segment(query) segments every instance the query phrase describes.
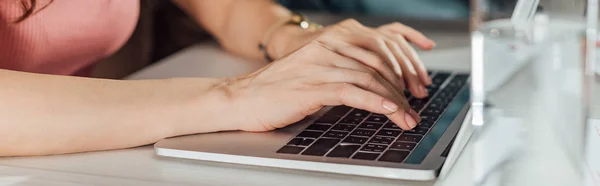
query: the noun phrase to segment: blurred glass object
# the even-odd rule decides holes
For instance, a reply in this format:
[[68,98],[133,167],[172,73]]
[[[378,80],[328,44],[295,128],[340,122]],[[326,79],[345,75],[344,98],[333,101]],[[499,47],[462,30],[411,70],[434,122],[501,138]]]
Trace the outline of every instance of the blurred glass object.
[[535,185],[558,186],[584,185],[585,172],[584,145],[586,122],[588,115],[595,49],[597,14],[597,0],[520,0],[516,5],[515,12],[496,11],[489,0],[471,0],[472,57],[472,124],[474,128],[473,145],[473,186],[531,186]]

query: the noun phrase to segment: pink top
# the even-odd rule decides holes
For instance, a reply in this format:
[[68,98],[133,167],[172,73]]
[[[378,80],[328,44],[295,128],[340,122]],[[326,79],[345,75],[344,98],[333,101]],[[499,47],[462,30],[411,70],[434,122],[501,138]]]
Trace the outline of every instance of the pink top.
[[123,46],[135,29],[139,13],[139,0],[55,0],[43,10],[38,10],[51,0],[37,0],[36,13],[20,23],[14,23],[23,13],[20,0],[0,0],[0,69],[5,69],[39,73],[63,75],[77,75],[84,76],[88,75],[90,67],[96,62],[110,55]]

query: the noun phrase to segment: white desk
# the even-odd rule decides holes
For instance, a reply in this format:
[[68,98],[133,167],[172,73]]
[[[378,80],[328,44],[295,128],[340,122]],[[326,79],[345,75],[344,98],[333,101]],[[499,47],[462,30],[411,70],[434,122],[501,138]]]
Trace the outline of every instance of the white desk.
[[[132,149],[55,156],[16,158],[0,158],[0,185],[55,185],[59,186],[76,185],[243,185],[247,186],[256,185],[295,185],[299,186],[336,185],[386,185],[431,186],[433,182],[416,182],[380,179],[363,177],[269,168],[205,162],[159,157],[155,155],[151,145]],[[179,76],[192,77],[196,76],[209,77],[222,77],[240,74],[259,67],[261,65],[250,63],[224,53],[213,43],[207,43],[186,49],[138,73],[132,75],[129,79],[161,78]],[[423,54],[423,58],[431,68],[469,69],[468,51],[455,52],[439,49],[435,55]],[[457,181],[468,181],[469,158],[462,157],[452,173],[458,173],[445,180],[452,183],[446,185],[467,185]],[[438,41],[439,46],[450,46],[455,43],[468,44],[468,37],[464,34],[460,35],[452,34],[431,34],[433,38]],[[223,72],[223,68],[228,69],[228,74],[218,74],[214,71]]]

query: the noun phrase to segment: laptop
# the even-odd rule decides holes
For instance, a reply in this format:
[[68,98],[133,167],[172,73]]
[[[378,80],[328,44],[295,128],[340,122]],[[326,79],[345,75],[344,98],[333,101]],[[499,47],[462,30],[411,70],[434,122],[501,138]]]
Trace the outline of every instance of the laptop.
[[446,170],[450,156],[459,152],[461,147],[452,147],[462,125],[467,125],[465,119],[469,110],[470,80],[469,74],[456,72],[432,71],[431,75],[433,84],[427,87],[430,97],[422,99],[418,99],[405,92],[412,108],[420,113],[422,120],[413,130],[402,130],[383,115],[345,106],[327,107],[297,123],[274,131],[258,133],[236,131],[191,135],[164,139],[154,145],[156,153],[161,156],[230,163],[344,174],[394,179],[417,180],[435,180],[444,166]]

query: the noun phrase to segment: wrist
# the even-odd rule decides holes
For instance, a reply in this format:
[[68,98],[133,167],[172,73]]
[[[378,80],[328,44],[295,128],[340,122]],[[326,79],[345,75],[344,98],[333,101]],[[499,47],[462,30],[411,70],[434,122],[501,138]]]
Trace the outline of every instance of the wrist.
[[[244,91],[246,86],[252,79],[234,77],[232,78],[228,78],[218,79],[205,94],[198,98],[199,102],[198,104],[201,108],[202,113],[206,113],[206,120],[202,120],[202,122],[212,126],[204,129],[209,129],[209,131],[203,131],[199,133],[211,132],[226,131],[240,130],[242,125],[250,121],[248,115],[248,111],[244,106],[244,101],[248,101],[244,97]],[[231,114],[235,114],[235,116],[231,118]]]
[[271,37],[271,41],[267,47],[268,53],[275,59],[279,59],[298,49],[317,37],[321,30],[306,30],[302,28],[297,25],[285,25],[275,30]]
[[171,128],[169,137],[201,133],[219,132],[220,131],[235,130],[232,123],[229,119],[222,114],[228,113],[228,100],[227,87],[222,85],[228,80],[225,79],[191,78],[184,78],[180,79],[172,79],[169,87],[180,87],[176,89],[180,90],[174,99],[175,103],[171,110],[176,119],[171,122],[166,123]]
[[275,30],[271,37],[271,42],[267,46],[267,50],[270,55],[275,59],[279,59],[286,55],[294,50],[295,46],[299,45],[299,38],[302,37],[305,30],[295,25],[285,25]]

